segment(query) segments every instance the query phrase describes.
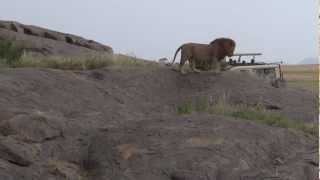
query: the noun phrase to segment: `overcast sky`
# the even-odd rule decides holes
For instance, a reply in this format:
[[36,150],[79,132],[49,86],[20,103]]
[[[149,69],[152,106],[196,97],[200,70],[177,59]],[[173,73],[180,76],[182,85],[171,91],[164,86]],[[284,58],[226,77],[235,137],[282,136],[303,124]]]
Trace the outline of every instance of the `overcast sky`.
[[79,35],[112,46],[116,53],[132,53],[139,57],[150,59],[158,59],[165,56],[171,59],[177,47],[186,42],[208,43],[217,37],[230,37],[237,42],[236,51],[244,53],[251,52],[261,52],[265,55],[260,60],[274,61],[283,60],[288,63],[298,62],[307,57],[318,57],[317,15],[318,11],[318,2],[314,0],[156,0],[56,0],[52,1],[46,0],[8,0],[2,2],[0,8],[0,19],[5,20],[12,20],[27,24],[36,25],[68,33]]

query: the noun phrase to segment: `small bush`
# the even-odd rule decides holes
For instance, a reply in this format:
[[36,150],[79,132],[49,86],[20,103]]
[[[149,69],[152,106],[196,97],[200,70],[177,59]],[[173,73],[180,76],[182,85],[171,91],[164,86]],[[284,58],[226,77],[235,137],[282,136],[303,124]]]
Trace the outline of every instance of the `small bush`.
[[195,106],[195,110],[198,112],[208,112],[209,108],[209,106],[208,99],[204,97],[199,97],[201,98],[196,99]]
[[212,104],[211,105],[209,108],[209,113],[214,114],[218,114],[227,115],[232,112],[234,107],[229,104],[228,101],[228,96],[227,98],[226,94],[223,94],[220,98],[216,99],[218,100]]
[[191,114],[193,110],[193,105],[191,100],[187,100],[185,101],[181,104],[177,106],[177,110],[178,114]]
[[204,97],[196,97],[194,104],[193,101],[191,99],[187,99],[177,106],[177,110],[178,114],[190,114],[195,111],[196,112],[208,112],[209,110],[209,106],[208,99]]
[[19,60],[23,53],[23,49],[20,47],[16,46],[13,42],[9,41],[0,40],[0,62],[3,66],[5,65],[10,67],[14,67],[15,65]]

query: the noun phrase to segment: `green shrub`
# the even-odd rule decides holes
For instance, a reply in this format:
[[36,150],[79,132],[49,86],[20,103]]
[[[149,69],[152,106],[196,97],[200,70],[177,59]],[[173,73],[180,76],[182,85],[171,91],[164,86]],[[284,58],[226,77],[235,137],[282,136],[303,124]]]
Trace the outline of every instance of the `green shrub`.
[[0,40],[0,63],[4,66],[14,67],[15,65],[19,60],[23,53],[23,48],[16,46],[13,42],[9,41]]
[[184,101],[180,104],[177,106],[177,110],[178,114],[190,114],[195,111],[196,112],[208,112],[209,108],[209,106],[207,98],[203,97],[196,97],[194,104],[193,101],[192,102],[191,98]]
[[209,106],[208,99],[204,97],[199,97],[201,98],[197,98],[195,104],[195,110],[198,112],[208,112],[209,108]]
[[193,105],[191,100],[187,100],[185,101],[181,104],[177,106],[177,110],[178,114],[191,114],[193,110]]

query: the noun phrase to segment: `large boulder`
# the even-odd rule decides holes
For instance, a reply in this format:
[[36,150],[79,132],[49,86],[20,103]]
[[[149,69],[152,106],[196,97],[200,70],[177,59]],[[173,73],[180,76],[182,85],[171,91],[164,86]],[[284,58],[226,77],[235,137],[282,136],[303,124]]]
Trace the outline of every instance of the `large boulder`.
[[0,134],[6,136],[14,136],[24,141],[39,143],[61,137],[63,136],[62,124],[59,124],[59,118],[55,117],[48,116],[40,112],[36,114],[28,115],[24,114],[18,115],[10,119],[1,121],[0,124]]
[[11,41],[15,42],[17,46],[23,47],[26,51],[31,52],[39,53],[43,55],[78,55],[91,53],[98,52],[109,53],[113,54],[113,50],[110,46],[104,45],[95,41],[86,39],[79,36],[59,32],[35,26],[29,25],[25,25],[17,22],[11,21],[0,21],[0,40]]

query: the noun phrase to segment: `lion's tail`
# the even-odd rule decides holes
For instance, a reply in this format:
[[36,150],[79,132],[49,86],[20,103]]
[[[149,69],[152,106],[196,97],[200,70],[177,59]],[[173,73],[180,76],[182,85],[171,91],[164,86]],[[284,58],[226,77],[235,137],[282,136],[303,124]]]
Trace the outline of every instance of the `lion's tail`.
[[180,50],[182,49],[183,45],[181,45],[176,51],[174,55],[173,61],[172,61],[171,65],[173,65],[177,55]]

